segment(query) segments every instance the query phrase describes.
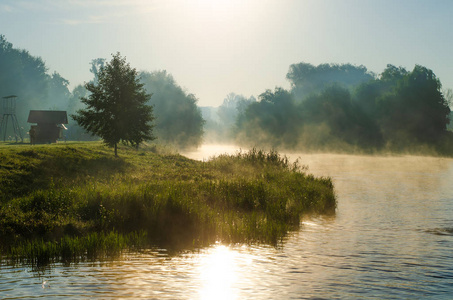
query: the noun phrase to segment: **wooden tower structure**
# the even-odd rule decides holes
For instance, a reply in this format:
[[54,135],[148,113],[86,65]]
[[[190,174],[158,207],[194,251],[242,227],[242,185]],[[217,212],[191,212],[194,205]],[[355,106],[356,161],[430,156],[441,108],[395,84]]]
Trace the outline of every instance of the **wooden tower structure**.
[[17,142],[19,138],[23,141],[23,139],[15,111],[16,111],[16,100],[17,96],[13,95],[2,97],[2,115],[0,125],[0,134],[3,138],[3,141],[6,141],[7,132],[8,128],[8,123],[11,119],[12,127],[13,131],[16,142]]

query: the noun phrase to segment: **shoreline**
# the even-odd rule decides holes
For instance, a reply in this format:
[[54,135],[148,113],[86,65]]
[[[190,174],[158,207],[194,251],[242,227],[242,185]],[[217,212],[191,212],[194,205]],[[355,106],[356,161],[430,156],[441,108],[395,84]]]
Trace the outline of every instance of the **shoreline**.
[[[161,153],[154,147],[136,150],[125,147],[120,148],[118,159],[113,156],[112,150],[97,142],[36,146],[32,148],[8,147],[0,161],[3,166],[1,188],[6,192],[1,199],[0,239],[8,242],[1,254],[15,258],[27,257],[31,260],[42,261],[87,255],[91,248],[98,248],[101,256],[107,244],[118,252],[126,248],[140,247],[150,243],[176,248],[198,247],[218,241],[225,243],[261,243],[277,245],[289,231],[296,229],[299,225],[301,216],[308,213],[323,214],[335,214],[336,200],[331,178],[317,178],[305,173],[304,169],[274,151],[266,152],[254,149],[233,155],[220,155],[206,162],[193,160],[175,153]],[[93,242],[86,242],[84,238],[92,236],[98,233]],[[138,235],[140,239],[130,237]]]

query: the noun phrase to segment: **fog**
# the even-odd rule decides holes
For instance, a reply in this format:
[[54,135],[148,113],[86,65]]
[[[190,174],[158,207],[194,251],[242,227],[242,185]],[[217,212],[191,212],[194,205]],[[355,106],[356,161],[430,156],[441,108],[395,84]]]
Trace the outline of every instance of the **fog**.
[[66,109],[70,94],[68,87],[69,82],[56,72],[49,74],[46,66],[44,62],[41,58],[30,55],[28,51],[13,48],[12,44],[8,42],[4,36],[0,35],[0,97],[16,95],[16,113],[20,127],[25,127],[28,114],[31,109],[39,110],[48,109],[61,110]]
[[[146,71],[142,70],[138,73],[145,90],[152,95],[148,105],[154,106],[155,128],[158,143],[171,145],[183,149],[197,147],[204,143],[234,144],[244,147],[272,148],[293,151],[327,151],[355,153],[402,153],[451,155],[453,147],[453,135],[448,126],[450,122],[450,104],[453,97],[452,90],[443,90],[441,82],[431,69],[417,64],[410,70],[388,64],[381,74],[370,72],[364,65],[322,63],[316,66],[305,62],[290,64],[286,78],[291,88],[276,87],[264,90],[257,97],[230,92],[219,107],[198,107],[197,96],[179,85],[173,75],[165,70]],[[17,95],[16,113],[23,135],[26,139],[29,126],[26,122],[30,110],[66,110],[70,116],[84,108],[81,98],[89,96],[84,84],[76,85],[71,92],[68,87],[70,82],[57,72],[50,73],[43,59],[32,55],[26,50],[15,48],[4,36],[0,36],[0,89],[2,96]],[[65,133],[65,140],[96,140],[69,117],[68,129]],[[106,58],[93,58],[88,64],[92,77],[89,82],[96,84],[98,74],[106,62]],[[14,139],[10,127],[8,135],[10,140]]]
[[278,86],[274,90],[268,89],[259,95],[258,100],[230,94],[225,99],[224,103],[216,110],[205,109],[208,124],[207,133],[214,142],[234,143],[240,146],[283,149],[287,150],[356,153],[401,153],[451,155],[453,147],[453,134],[447,129],[450,121],[451,90],[443,91],[441,83],[432,70],[416,64],[412,70],[388,64],[381,74],[370,73],[365,66],[323,64],[316,66],[306,63],[299,63],[290,65],[287,77],[292,87],[287,90]]
[[[16,48],[4,36],[0,34],[0,97],[16,95],[16,108],[15,112],[21,131],[21,135],[27,140],[30,126],[27,122],[29,110],[62,110],[67,112],[69,123],[64,133],[64,140],[86,141],[100,139],[83,130],[70,116],[85,108],[81,100],[89,95],[84,83],[76,85],[72,91],[69,90],[69,81],[56,72],[50,74],[43,59],[32,55],[26,50]],[[152,95],[151,100],[147,104],[154,107],[155,125],[155,133],[160,144],[168,144],[177,148],[185,148],[196,147],[202,143],[203,129],[204,120],[202,119],[201,112],[197,105],[198,100],[195,95],[180,87],[172,75],[164,71],[140,71],[139,77],[147,93]],[[107,62],[107,58],[94,58],[86,64],[93,77],[88,81],[97,84],[98,74]],[[11,141],[16,141],[11,123],[7,125],[6,140]],[[5,113],[0,110],[0,117]]]

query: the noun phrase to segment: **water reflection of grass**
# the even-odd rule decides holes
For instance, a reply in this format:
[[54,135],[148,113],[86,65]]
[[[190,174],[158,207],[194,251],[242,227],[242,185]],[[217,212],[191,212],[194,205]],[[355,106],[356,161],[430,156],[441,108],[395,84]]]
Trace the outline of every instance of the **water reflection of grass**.
[[0,159],[0,201],[0,232],[4,253],[14,256],[74,258],[80,256],[116,253],[123,249],[140,245],[145,241],[168,247],[184,247],[205,245],[217,240],[228,243],[243,242],[258,242],[276,244],[290,231],[298,227],[302,213],[334,213],[336,202],[331,181],[327,178],[315,178],[274,151],[266,152],[253,149],[249,152],[232,155],[222,155],[208,162],[194,161],[177,154],[161,153],[153,146],[138,151],[126,148],[120,150],[120,158],[113,157],[111,150],[98,143],[73,143],[61,145],[25,147],[3,147]]
[[17,241],[13,246],[9,248],[9,256],[17,261],[25,262],[34,265],[39,265],[46,264],[53,261],[76,262],[86,259],[97,259],[118,256],[122,250],[129,248],[144,246],[146,242],[146,233],[142,231],[141,233],[134,232],[123,234],[113,231],[108,232],[92,232],[82,236],[72,236],[66,235],[59,239],[51,240],[38,239]]

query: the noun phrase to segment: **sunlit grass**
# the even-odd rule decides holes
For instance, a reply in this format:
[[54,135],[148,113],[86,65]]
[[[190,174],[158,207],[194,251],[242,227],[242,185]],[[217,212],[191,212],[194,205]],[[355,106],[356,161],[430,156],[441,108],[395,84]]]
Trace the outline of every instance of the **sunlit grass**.
[[[92,142],[25,147],[21,145],[1,148],[0,167],[0,236],[5,254],[39,257],[41,252],[58,257],[89,255],[89,237],[102,241],[113,232],[118,242],[113,249],[136,245],[134,239],[123,238],[135,232],[145,232],[149,243],[175,248],[198,247],[220,241],[227,243],[265,243],[276,245],[281,241],[288,231],[296,229],[299,225],[301,215],[305,213],[334,213],[336,204],[332,183],[329,178],[316,178],[305,173],[304,168],[273,151],[267,152],[254,149],[232,155],[222,155],[207,162],[195,161],[153,146],[137,150],[125,147],[119,149],[120,158],[115,158],[111,150],[100,143]],[[67,247],[70,240],[74,242],[74,246]],[[100,243],[97,247],[102,250],[104,244]]]
[[118,256],[124,249],[131,248],[139,248],[146,243],[146,232],[122,234],[115,231],[111,231],[107,233],[101,232],[93,232],[83,236],[65,236],[58,240],[53,240],[35,239],[17,242],[7,247],[9,256],[17,261],[25,262],[33,264],[46,264],[53,261],[74,262],[86,259],[98,259],[102,257],[111,257]]

